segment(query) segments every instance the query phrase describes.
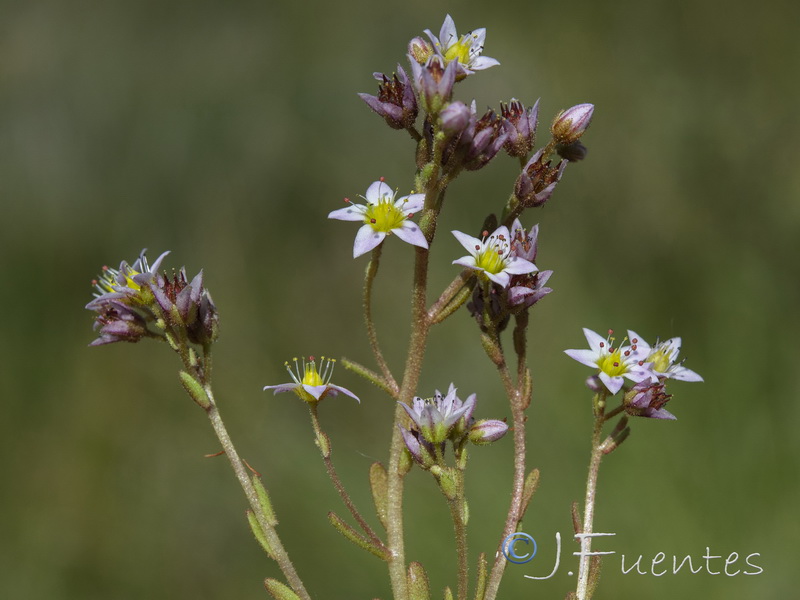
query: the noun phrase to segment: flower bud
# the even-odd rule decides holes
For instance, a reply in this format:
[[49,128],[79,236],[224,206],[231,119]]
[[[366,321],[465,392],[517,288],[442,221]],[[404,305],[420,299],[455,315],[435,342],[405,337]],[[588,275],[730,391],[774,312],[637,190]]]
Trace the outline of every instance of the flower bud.
[[418,108],[415,93],[404,70],[398,65],[397,73],[390,79],[385,75],[380,73],[375,74],[376,79],[380,81],[378,95],[374,96],[363,93],[357,94],[372,110],[385,119],[388,125],[394,129],[404,129],[414,126],[418,112]]
[[408,53],[411,60],[416,61],[419,65],[424,65],[427,61],[434,53],[434,47],[429,41],[419,36],[417,36],[410,41],[408,45]]
[[476,422],[471,428],[468,435],[470,441],[475,444],[480,445],[488,444],[497,440],[504,436],[508,430],[508,425],[503,421],[491,419],[484,419]]
[[428,113],[433,115],[437,114],[445,104],[449,102],[456,79],[457,62],[452,62],[445,67],[442,57],[438,55],[432,55],[423,66],[412,59],[411,64],[413,82],[419,94],[422,106]]
[[470,124],[471,111],[463,102],[457,101],[449,104],[442,110],[439,116],[441,128],[448,136],[453,136],[462,132]]
[[551,128],[552,135],[557,142],[563,144],[570,144],[578,140],[583,134],[588,127],[591,121],[594,109],[594,105],[588,103],[584,103],[572,107],[563,111],[556,116]]
[[504,120],[508,136],[503,147],[511,157],[526,157],[534,146],[538,115],[539,101],[531,108],[526,110],[523,104],[513,98],[508,105],[501,103],[501,115]]

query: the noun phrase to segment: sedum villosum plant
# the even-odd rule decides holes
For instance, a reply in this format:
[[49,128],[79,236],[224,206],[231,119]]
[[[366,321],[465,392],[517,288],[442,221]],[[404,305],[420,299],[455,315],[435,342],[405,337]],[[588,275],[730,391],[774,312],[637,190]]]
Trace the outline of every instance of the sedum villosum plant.
[[[358,222],[352,256],[369,255],[363,290],[365,327],[374,358],[374,368],[343,358],[342,365],[372,383],[395,404],[393,422],[384,424],[389,442],[387,462],[373,464],[368,474],[381,531],[375,531],[349,497],[332,462],[332,445],[319,414],[321,401],[340,394],[359,400],[353,392],[331,382],[335,361],[326,357],[295,359],[286,365],[291,381],[263,388],[277,393],[293,392],[308,408],[315,441],[331,480],[350,515],[347,519],[330,511],[329,521],[344,537],[385,562],[394,600],[428,600],[432,595],[424,565],[410,560],[405,551],[403,497],[405,477],[413,467],[429,472],[451,512],[457,568],[443,598],[462,600],[496,600],[507,561],[505,541],[519,529],[540,477],[526,465],[526,412],[532,400],[532,376],[527,364],[526,342],[530,311],[552,290],[546,286],[552,272],[537,268],[538,224],[527,228],[521,223],[528,210],[545,206],[569,164],[583,159],[587,151],[580,141],[593,117],[593,104],[578,104],[554,116],[546,143],[537,150],[538,101],[528,108],[516,99],[479,115],[474,101],[468,104],[453,97],[458,83],[500,63],[484,55],[485,28],[459,35],[449,15],[436,36],[430,31],[409,41],[407,58],[411,70],[399,66],[392,76],[377,73],[378,95],[359,95],[392,129],[405,130],[412,140],[415,174],[409,195],[401,195],[382,178],[369,184],[362,200],[330,212],[329,219]],[[266,579],[266,589],[276,600],[312,599],[281,541],[267,488],[239,456],[221,418],[212,385],[212,352],[218,332],[218,311],[199,274],[190,280],[184,269],[170,273],[160,269],[167,252],[150,264],[143,252],[133,264],[122,262],[117,270],[106,267],[94,283],[95,297],[86,307],[96,313],[97,345],[151,338],[165,342],[181,359],[179,380],[188,394],[206,413],[247,499],[249,524],[260,546],[282,571],[285,580]],[[675,419],[664,407],[671,397],[666,388],[669,380],[702,381],[679,361],[680,337],[649,345],[633,330],[619,344],[610,330],[606,338],[584,328],[589,349],[567,350],[567,355],[595,371],[586,382],[593,395],[588,407],[594,416],[589,470],[583,508],[573,503],[572,514],[581,551],[576,585],[566,599],[589,600],[598,585],[600,557],[590,552],[599,467],[603,457],[617,449],[630,433],[629,417]],[[437,325],[463,308],[475,319],[477,338],[497,373],[510,406],[511,422],[482,417],[475,394],[465,395],[445,379],[446,392],[417,389],[429,336]],[[514,463],[504,527],[496,535],[497,545],[480,554],[473,570],[468,563],[467,466],[472,446],[487,446],[505,437],[512,438]],[[445,216],[445,197],[450,183],[466,171],[478,171],[503,152],[519,161],[520,170],[505,204],[472,232],[451,232],[466,251],[463,257],[437,255],[434,248]],[[403,249],[414,262],[407,360],[401,372],[387,364],[372,314],[372,299],[383,247],[395,237],[411,246]],[[453,263],[454,279],[442,290],[428,290],[428,271],[431,260]]]

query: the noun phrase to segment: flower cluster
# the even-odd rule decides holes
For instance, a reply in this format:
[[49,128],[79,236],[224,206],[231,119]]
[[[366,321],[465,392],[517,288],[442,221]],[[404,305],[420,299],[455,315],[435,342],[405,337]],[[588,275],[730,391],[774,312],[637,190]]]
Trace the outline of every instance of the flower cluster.
[[704,381],[700,375],[684,366],[678,359],[681,343],[681,338],[673,338],[650,347],[637,333],[629,330],[626,340],[631,344],[615,346],[612,330],[605,339],[591,329],[583,329],[590,348],[565,350],[567,355],[585,365],[598,369],[597,377],[611,394],[615,394],[624,386],[624,378],[635,383],[626,391],[623,402],[625,410],[629,415],[665,419],[675,419],[673,415],[662,408],[672,396],[665,392],[665,380],[672,379],[693,382]]
[[183,267],[171,277],[158,270],[168,252],[162,253],[154,263],[150,265],[143,250],[137,260],[131,265],[124,260],[118,269],[104,267],[100,276],[92,282],[95,288],[95,298],[85,307],[97,313],[94,327],[100,334],[90,345],[101,345],[122,341],[137,342],[144,337],[165,338],[169,333],[175,343],[182,339],[205,347],[216,339],[218,330],[218,313],[210,295],[203,285],[202,271],[189,282]]
[[457,397],[455,386],[451,383],[447,392],[444,396],[437,390],[433,398],[414,398],[411,406],[400,403],[412,421],[411,429],[399,427],[406,446],[415,461],[426,469],[442,462],[445,444],[449,439],[458,453],[467,441],[480,445],[487,444],[500,439],[509,428],[504,421],[494,420],[482,420],[476,422],[472,415],[476,405],[476,394],[471,394],[464,402]]

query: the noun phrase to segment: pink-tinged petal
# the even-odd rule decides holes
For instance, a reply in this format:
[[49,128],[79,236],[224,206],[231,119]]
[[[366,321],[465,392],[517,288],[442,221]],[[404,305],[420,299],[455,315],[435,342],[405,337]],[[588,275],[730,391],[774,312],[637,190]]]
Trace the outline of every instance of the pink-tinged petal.
[[653,383],[658,382],[658,376],[651,370],[652,363],[645,363],[639,367],[639,364],[631,366],[624,376],[637,383],[643,381],[648,380]]
[[457,264],[465,267],[471,269],[478,270],[482,270],[477,265],[475,258],[471,256],[466,256],[453,261],[452,264]]
[[311,386],[312,385],[303,384],[302,387],[304,390],[317,400],[325,393],[328,387],[327,385]]
[[584,334],[591,349],[595,352],[599,352],[602,347],[608,350],[608,344],[605,338],[601,337],[600,335],[593,331],[587,328],[583,328]]
[[264,391],[269,390],[274,390],[274,394],[285,392],[293,392],[298,386],[294,383],[285,383],[277,385],[269,386],[265,386],[263,389]]
[[412,214],[421,211],[424,207],[425,194],[412,194],[407,196],[399,198],[395,203],[396,207],[402,210],[404,214]]
[[510,280],[510,276],[505,270],[495,274],[490,273],[484,270],[484,272],[489,279],[504,288],[508,287]]
[[668,348],[670,352],[674,352],[674,354],[671,354],[671,358],[674,359],[679,355],[682,343],[682,339],[680,337],[676,337],[668,340],[664,342],[664,346]]
[[417,462],[422,463],[423,459],[421,448],[419,442],[415,436],[405,429],[398,425],[400,431],[406,446],[412,456]]
[[687,368],[677,365],[668,371],[667,376],[672,379],[689,382],[702,382],[705,380],[699,374]]
[[452,233],[463,247],[469,251],[474,257],[478,250],[483,246],[483,242],[477,238],[461,232],[453,230]]
[[570,349],[564,351],[568,356],[581,363],[587,366],[597,368],[597,361],[598,357],[597,353],[591,350],[581,349]]
[[601,380],[612,394],[616,394],[622,387],[624,383],[624,379],[620,376],[611,377],[601,370],[598,375]]
[[338,393],[342,393],[354,399],[360,403],[360,399],[354,394],[349,390],[343,387],[336,385],[328,384],[328,391],[331,395],[335,395]]
[[500,64],[498,60],[487,56],[480,56],[473,59],[469,64],[469,68],[476,71],[479,70],[484,70],[493,66],[496,66]]
[[643,410],[643,414],[641,416],[648,418],[651,418],[667,420],[677,420],[677,418],[671,413],[665,409],[658,409],[648,408]]
[[395,235],[402,240],[410,244],[427,249],[428,247],[428,243],[424,235],[416,224],[406,220],[400,227],[392,230]]
[[507,260],[507,264],[503,270],[507,273],[512,274],[525,274],[534,272],[538,270],[534,264],[522,258],[516,257],[512,257]]
[[443,46],[441,50],[450,46],[458,40],[457,31],[452,17],[448,14],[446,16],[440,31],[439,40]]
[[552,275],[553,274],[553,270],[538,271],[538,285],[543,287],[547,282]]
[[160,255],[150,267],[150,272],[155,272],[159,269],[161,264],[164,259],[170,252],[171,251],[165,251]]
[[333,219],[347,221],[363,221],[366,208],[362,205],[351,205],[344,208],[335,210],[329,213],[328,218]]
[[356,258],[370,251],[379,245],[387,235],[383,232],[379,232],[374,230],[371,225],[366,224],[358,230],[355,240],[353,251],[353,257]]
[[392,197],[393,193],[390,187],[383,181],[374,181],[369,187],[365,195],[366,200],[371,204],[377,204],[381,197],[387,196]]

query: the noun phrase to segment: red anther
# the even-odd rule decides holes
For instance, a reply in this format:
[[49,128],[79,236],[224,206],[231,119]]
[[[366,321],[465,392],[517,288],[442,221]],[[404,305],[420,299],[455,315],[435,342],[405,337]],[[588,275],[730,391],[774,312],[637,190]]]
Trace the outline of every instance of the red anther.
[[376,219],[372,218],[370,219],[370,223],[374,224],[376,223]]
[[382,175],[379,179],[380,182],[385,182],[384,176],[383,178]]
[[615,367],[619,367],[619,363],[618,362],[614,362],[613,365]]
[[344,200],[345,203],[351,203],[351,200],[349,198],[345,197]]
[[98,283],[99,282],[95,279],[91,280],[91,286],[96,286]]
[[104,265],[101,270],[105,272],[106,271],[110,268],[109,267],[105,265]]
[[626,350],[624,354],[625,356],[629,356],[630,355],[630,351]]
[[315,359],[313,355],[311,355],[310,357],[309,355],[309,360],[312,361],[316,360]]
[[638,343],[638,338],[633,338],[631,341],[634,345]]
[[637,344],[635,343],[631,346],[632,350],[636,351],[637,349]]
[[482,236],[485,237],[487,237],[489,234],[487,230],[483,230],[482,232]]
[[609,329],[608,331],[608,335],[610,336],[613,335],[613,329]]
[[599,346],[601,347],[599,348],[604,348],[605,346],[605,342],[600,342]]
[[641,360],[639,362],[638,360],[638,365],[641,366],[643,366],[644,362],[645,361]]
[[475,245],[475,250],[477,250],[475,251],[480,250],[481,246],[479,245]]

